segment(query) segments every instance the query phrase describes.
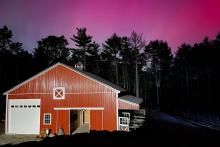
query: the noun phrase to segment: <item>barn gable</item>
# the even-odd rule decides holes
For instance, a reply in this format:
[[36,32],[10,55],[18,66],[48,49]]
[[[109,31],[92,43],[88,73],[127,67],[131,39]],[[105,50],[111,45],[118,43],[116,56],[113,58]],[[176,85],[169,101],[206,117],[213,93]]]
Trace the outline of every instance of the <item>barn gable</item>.
[[[61,63],[58,63],[46,69],[34,76],[21,83],[9,90],[4,93],[4,95],[9,94],[13,94],[14,92],[25,93],[23,92],[30,93],[51,93],[51,88],[57,86],[55,87],[63,86],[67,88],[67,93],[70,92],[71,94],[72,90],[69,89],[75,88],[75,92],[82,92],[83,89],[85,93],[86,92],[98,92],[104,87],[108,89],[116,92],[119,93],[124,90],[124,89],[116,85],[101,78],[90,73],[89,73],[72,68]],[[90,90],[83,88],[85,89],[74,87],[70,87],[75,85],[77,84],[73,84],[73,83],[85,81],[84,79],[86,79],[87,83],[85,83]],[[47,82],[47,83],[43,82],[41,83],[38,81],[43,81],[43,80]],[[50,89],[50,91],[45,91],[46,89]],[[23,87],[23,90],[21,90],[21,87]],[[81,79],[79,80],[74,80],[76,79]],[[52,87],[47,87],[48,85]],[[64,81],[62,80],[60,79],[64,79]],[[52,75],[54,76],[49,76]],[[56,79],[53,78],[55,77]]]

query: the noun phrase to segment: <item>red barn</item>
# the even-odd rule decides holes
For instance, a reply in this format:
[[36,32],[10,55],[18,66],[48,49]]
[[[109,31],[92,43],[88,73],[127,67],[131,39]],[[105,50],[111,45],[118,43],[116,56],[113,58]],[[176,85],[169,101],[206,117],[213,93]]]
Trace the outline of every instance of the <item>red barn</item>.
[[60,63],[57,63],[25,81],[4,93],[6,96],[6,117],[5,134],[40,134],[41,130],[50,129],[52,133],[57,133],[61,128],[65,134],[70,134],[79,127],[87,124],[90,130],[110,130],[108,131],[118,130],[119,111],[120,109],[135,110],[139,110],[140,99],[128,97],[125,96],[120,98],[118,96],[119,93],[125,91],[124,89],[114,84],[94,75],[65,65]]

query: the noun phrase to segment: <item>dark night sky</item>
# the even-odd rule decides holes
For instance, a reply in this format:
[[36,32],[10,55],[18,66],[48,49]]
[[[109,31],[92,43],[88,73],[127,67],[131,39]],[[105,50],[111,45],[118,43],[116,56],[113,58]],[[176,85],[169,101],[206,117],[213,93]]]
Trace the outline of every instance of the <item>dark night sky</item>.
[[[37,41],[49,35],[63,35],[68,39],[76,32],[75,27],[87,27],[89,34],[93,36],[95,40],[101,43],[109,37],[115,32],[120,35],[125,35],[129,36],[133,30],[140,33],[143,33],[146,41],[157,39],[161,39],[168,42],[173,51],[184,42],[192,44],[201,41],[205,36],[209,36],[212,40],[220,30],[220,0],[0,0],[0,27],[7,25],[12,30],[14,35],[13,40],[22,42],[24,44],[24,48],[33,52],[33,48],[37,46]],[[70,46],[74,44],[69,40]]]

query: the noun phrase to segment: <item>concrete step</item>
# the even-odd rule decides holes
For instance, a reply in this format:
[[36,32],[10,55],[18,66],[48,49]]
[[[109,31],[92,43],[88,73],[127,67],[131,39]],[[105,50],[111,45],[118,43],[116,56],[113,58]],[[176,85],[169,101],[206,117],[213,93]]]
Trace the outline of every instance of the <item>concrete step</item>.
[[89,125],[90,124],[86,123],[76,129],[72,134],[72,135],[80,133],[89,133],[90,129],[89,131]]

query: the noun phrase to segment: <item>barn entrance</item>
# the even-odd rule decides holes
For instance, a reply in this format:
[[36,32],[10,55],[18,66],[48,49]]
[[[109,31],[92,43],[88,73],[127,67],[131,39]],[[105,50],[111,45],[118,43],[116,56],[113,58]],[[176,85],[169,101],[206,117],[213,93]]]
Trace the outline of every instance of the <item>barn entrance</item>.
[[75,131],[81,127],[82,129],[85,126],[89,126],[90,124],[90,110],[70,110],[70,134],[71,134]]

